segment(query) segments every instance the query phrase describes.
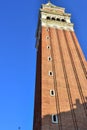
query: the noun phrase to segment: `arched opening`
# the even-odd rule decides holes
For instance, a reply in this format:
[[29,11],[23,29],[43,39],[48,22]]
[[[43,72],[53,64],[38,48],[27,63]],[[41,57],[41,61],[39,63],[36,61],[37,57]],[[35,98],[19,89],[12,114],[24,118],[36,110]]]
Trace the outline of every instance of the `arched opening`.
[[60,21],[60,19],[58,18],[55,20]]
[[46,36],[46,39],[50,39],[50,37],[48,36]]
[[61,19],[62,22],[66,22],[66,20],[65,19]]
[[52,61],[52,57],[50,55],[48,58],[48,61]]
[[49,76],[53,76],[53,72],[51,71],[49,71]]
[[50,94],[51,96],[55,96],[55,91],[54,90],[50,90]]
[[54,16],[53,18],[52,16],[52,20],[55,20]]
[[50,20],[50,17],[49,16],[45,19]]
[[51,46],[49,45],[48,44],[47,49],[51,49]]
[[57,115],[52,115],[52,123],[58,123],[58,119]]

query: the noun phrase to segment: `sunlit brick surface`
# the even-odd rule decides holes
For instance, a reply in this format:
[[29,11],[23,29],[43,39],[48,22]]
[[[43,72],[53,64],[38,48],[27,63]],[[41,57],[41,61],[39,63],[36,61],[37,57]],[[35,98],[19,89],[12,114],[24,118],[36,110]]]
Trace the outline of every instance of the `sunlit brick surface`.
[[[48,32],[46,27],[42,27],[41,38],[38,49],[37,56],[37,68],[36,81],[35,102],[34,124],[34,130],[87,130],[87,103],[86,105],[87,99],[87,85],[86,72],[87,64],[75,34],[73,31],[62,30],[53,28],[49,28]],[[56,124],[52,123],[52,114],[57,114],[58,116],[58,123]],[[50,94],[50,90],[53,90],[51,89],[55,90],[55,96],[51,96]],[[53,76],[49,76],[49,71],[53,71]],[[48,61],[48,60],[49,55],[50,56],[52,57],[52,61]],[[49,44],[51,47],[49,50],[47,47]],[[49,37],[48,39],[45,37]]]

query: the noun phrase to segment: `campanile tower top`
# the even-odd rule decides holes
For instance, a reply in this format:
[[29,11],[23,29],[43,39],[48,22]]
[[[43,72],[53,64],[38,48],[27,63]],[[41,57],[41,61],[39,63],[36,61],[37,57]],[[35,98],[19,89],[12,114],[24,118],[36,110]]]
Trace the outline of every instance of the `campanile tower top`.
[[73,30],[73,25],[70,20],[71,16],[71,14],[65,13],[65,9],[60,7],[58,7],[54,5],[50,2],[46,3],[48,4],[43,4],[41,10],[40,8],[41,14],[41,18],[42,26],[45,26],[48,27],[46,26],[59,28],[70,30]]
[[34,123],[33,130],[87,130],[87,74],[87,63],[78,41],[73,28],[73,24],[70,19],[71,18],[71,14],[67,13],[65,13],[65,9],[54,5],[50,2],[46,3],[48,4],[42,4],[40,11],[37,33],[36,39],[37,38],[36,44],[37,50],[37,58],[36,77],[35,98],[34,120]]

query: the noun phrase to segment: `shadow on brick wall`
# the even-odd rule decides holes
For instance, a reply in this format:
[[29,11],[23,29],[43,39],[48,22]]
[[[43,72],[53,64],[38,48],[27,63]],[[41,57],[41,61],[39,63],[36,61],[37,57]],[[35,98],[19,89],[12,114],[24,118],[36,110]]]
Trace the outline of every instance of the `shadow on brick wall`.
[[[44,116],[41,120],[42,128],[41,130],[83,130],[87,130],[87,118],[86,114],[84,110],[84,104],[81,104],[79,100],[80,99],[76,99],[76,103],[74,104],[73,104],[75,116],[73,114],[71,110],[70,111],[62,112],[58,115],[58,123],[56,124],[57,123],[52,123],[52,115],[48,115]],[[36,130],[40,130],[40,129],[34,129]],[[61,128],[63,129],[59,129],[59,127]],[[87,96],[86,99],[87,101]],[[52,113],[55,114],[57,113]],[[39,122],[39,119],[38,120]]]

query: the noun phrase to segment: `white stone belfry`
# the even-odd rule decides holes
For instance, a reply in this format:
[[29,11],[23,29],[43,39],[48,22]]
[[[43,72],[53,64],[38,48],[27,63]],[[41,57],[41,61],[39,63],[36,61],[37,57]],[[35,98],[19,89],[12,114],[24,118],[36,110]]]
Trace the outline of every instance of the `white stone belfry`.
[[52,27],[58,28],[66,30],[72,30],[73,32],[74,28],[73,30],[73,25],[70,20],[71,16],[71,14],[65,13],[65,8],[58,7],[54,5],[53,5],[49,0],[47,4],[43,4],[41,10],[40,8],[41,14],[41,26]]

